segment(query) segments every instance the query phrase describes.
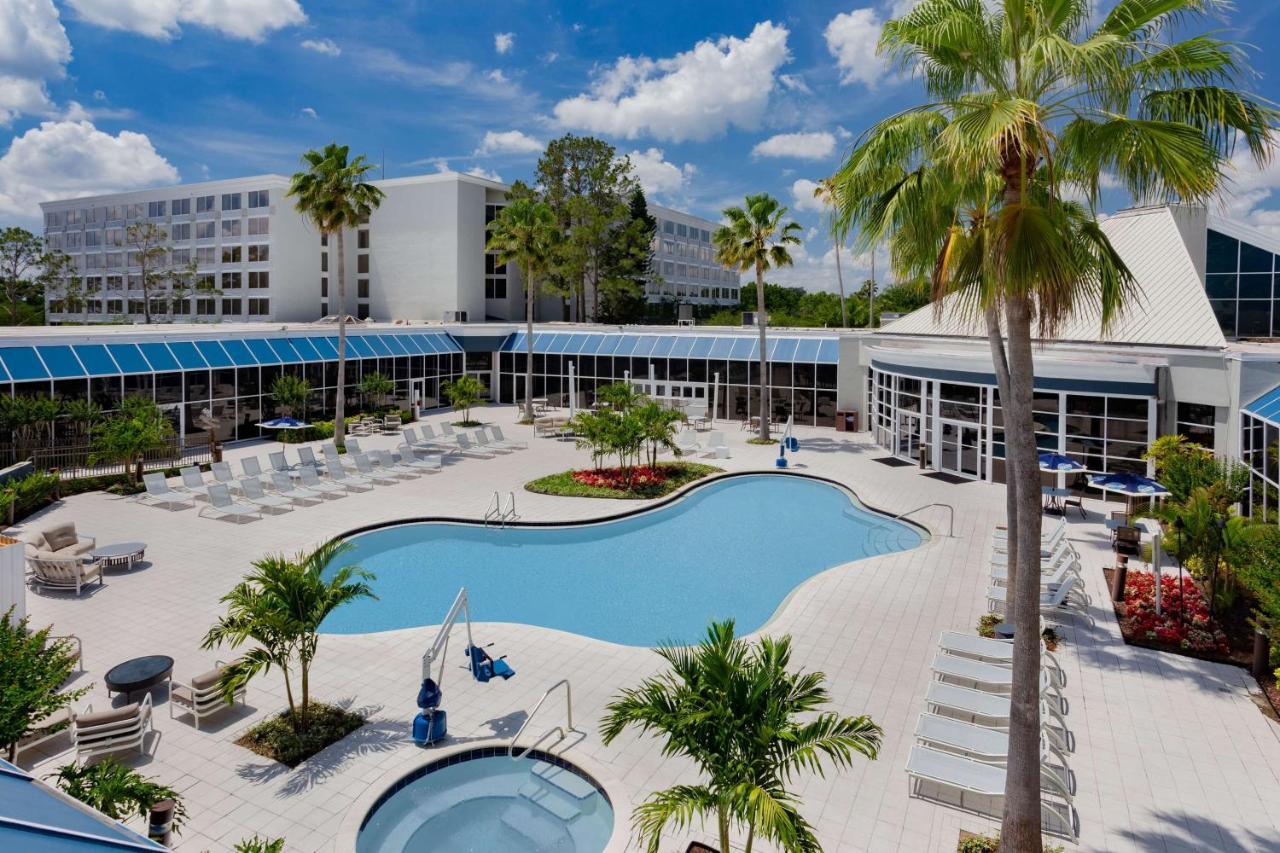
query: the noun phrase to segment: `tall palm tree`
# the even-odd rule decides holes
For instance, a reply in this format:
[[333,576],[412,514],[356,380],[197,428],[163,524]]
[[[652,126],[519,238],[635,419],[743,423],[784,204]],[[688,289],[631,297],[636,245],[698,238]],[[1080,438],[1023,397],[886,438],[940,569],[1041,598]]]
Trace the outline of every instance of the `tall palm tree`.
[[756,282],[757,320],[759,339],[759,366],[760,414],[759,439],[769,441],[769,405],[764,274],[766,270],[792,265],[793,261],[786,246],[800,244],[801,225],[794,221],[782,222],[788,210],[769,194],[746,195],[743,207],[729,207],[722,212],[729,224],[718,227],[713,236],[718,260],[723,264],[745,272],[754,270]]
[[[252,563],[254,569],[222,599],[228,611],[207,631],[201,647],[210,649],[224,643],[234,649],[249,641],[256,643],[229,668],[222,685],[228,695],[260,673],[274,666],[282,670],[292,723],[299,731],[307,727],[310,698],[310,670],[318,648],[320,624],[334,609],[352,600],[375,597],[370,584],[375,576],[357,566],[332,567],[335,561],[351,549],[351,543],[333,540],[315,549],[291,557],[281,554],[268,555]],[[291,672],[295,667],[299,675],[299,700],[295,703]]]
[[[1104,176],[1113,176],[1136,200],[1203,202],[1218,188],[1224,163],[1241,143],[1259,165],[1269,159],[1277,116],[1270,106],[1236,89],[1244,70],[1238,50],[1209,34],[1178,38],[1214,4],[1201,0],[1120,0],[1099,22],[1090,0],[924,0],[883,28],[879,48],[904,68],[922,74],[929,102],[890,117],[863,133],[836,178],[840,214],[868,241],[888,235],[896,265],[933,239],[935,293],[960,291],[956,303],[985,319],[998,373],[1007,364],[1007,380],[1000,378],[1011,526],[1017,547],[1010,598],[1016,630],[1010,744],[1001,850],[1041,850],[1038,677],[1039,671],[1038,590],[1040,513],[1036,451],[1031,406],[1033,389],[1032,326],[1047,338],[1079,307],[1099,308],[1104,329],[1124,307],[1136,284],[1092,215]],[[1061,201],[1070,189],[1084,194],[1089,208]],[[951,200],[940,211],[927,208],[940,195]]]
[[[840,299],[841,317],[841,327],[848,327],[847,309],[841,262],[841,249],[847,234],[841,227],[842,222],[833,209],[829,224],[833,242]],[[825,208],[834,208],[835,204],[834,193],[834,178],[826,178],[818,181],[813,192],[814,197],[820,201]]]
[[345,441],[346,365],[346,299],[344,231],[367,222],[370,215],[381,203],[385,193],[365,180],[375,167],[362,154],[349,159],[349,146],[330,143],[321,151],[309,150],[301,157],[306,169],[293,174],[287,195],[296,199],[295,208],[312,221],[326,238],[337,238],[337,270],[336,291],[338,323],[338,366],[335,405],[334,438],[336,446],[342,447]]
[[545,202],[529,197],[512,197],[488,226],[490,233],[486,249],[498,253],[500,263],[517,265],[524,283],[526,307],[526,358],[524,412],[525,420],[533,421],[532,398],[533,324],[539,279],[546,271],[561,237],[552,208]]
[[697,764],[706,781],[695,785],[681,785],[654,793],[636,809],[635,820],[641,840],[651,853],[659,850],[661,834],[669,824],[682,829],[698,818],[714,818],[722,850],[729,850],[733,824],[746,826],[746,852],[750,853],[757,835],[787,850],[820,850],[811,826],[797,810],[801,799],[787,788],[795,775],[808,769],[822,775],[824,758],[841,768],[850,766],[855,755],[876,758],[883,731],[866,716],[846,717],[818,710],[829,701],[822,672],[791,671],[791,639],[764,637],[752,644],[735,638],[733,620],[710,624],[706,638],[695,647],[664,645],[656,652],[670,664],[670,670],[623,692],[609,705],[600,729],[606,746],[630,726],[665,737],[663,755],[684,755]]

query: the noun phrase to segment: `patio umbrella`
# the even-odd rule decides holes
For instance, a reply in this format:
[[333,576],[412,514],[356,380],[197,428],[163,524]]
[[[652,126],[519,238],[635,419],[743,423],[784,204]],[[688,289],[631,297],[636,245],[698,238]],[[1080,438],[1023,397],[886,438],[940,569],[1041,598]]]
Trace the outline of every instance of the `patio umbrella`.
[[1053,452],[1040,452],[1038,456],[1040,470],[1050,472],[1065,472],[1082,470],[1086,467],[1081,463],[1065,455]]
[[1126,511],[1131,512],[1131,502],[1133,497],[1161,498],[1171,494],[1163,485],[1149,478],[1126,472],[1098,475],[1090,475],[1089,484],[1104,491],[1117,492],[1126,496]]
[[289,430],[296,430],[309,428],[313,425],[304,421],[300,421],[288,416],[275,418],[256,424],[261,429],[267,429],[280,431]]

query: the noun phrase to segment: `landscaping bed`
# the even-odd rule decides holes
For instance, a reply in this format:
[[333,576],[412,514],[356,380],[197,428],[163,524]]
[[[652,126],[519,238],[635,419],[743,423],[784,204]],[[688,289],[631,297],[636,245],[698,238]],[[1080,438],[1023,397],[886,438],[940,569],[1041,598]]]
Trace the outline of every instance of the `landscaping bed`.
[[723,470],[714,466],[690,462],[666,462],[651,466],[636,466],[630,470],[630,484],[628,488],[627,473],[617,468],[590,469],[565,471],[525,483],[525,489],[535,493],[561,496],[624,499],[650,499],[664,496],[687,484]]
[[252,727],[234,743],[263,756],[282,763],[291,768],[360,728],[366,722],[363,716],[332,705],[312,702],[308,710],[309,724],[301,734],[296,733],[290,719],[290,711],[284,711]]

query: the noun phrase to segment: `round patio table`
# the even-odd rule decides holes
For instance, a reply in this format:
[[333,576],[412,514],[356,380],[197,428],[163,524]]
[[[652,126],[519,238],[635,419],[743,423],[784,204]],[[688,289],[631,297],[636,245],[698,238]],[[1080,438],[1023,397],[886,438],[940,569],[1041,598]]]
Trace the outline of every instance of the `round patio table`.
[[145,690],[168,680],[171,676],[174,661],[171,657],[162,655],[151,655],[128,660],[113,667],[103,676],[109,695],[113,692],[124,693],[127,699],[131,699],[131,693]]
[[91,557],[102,564],[103,569],[123,565],[131,569],[136,562],[142,559],[145,554],[146,543],[135,541],[105,545],[95,548],[91,553]]

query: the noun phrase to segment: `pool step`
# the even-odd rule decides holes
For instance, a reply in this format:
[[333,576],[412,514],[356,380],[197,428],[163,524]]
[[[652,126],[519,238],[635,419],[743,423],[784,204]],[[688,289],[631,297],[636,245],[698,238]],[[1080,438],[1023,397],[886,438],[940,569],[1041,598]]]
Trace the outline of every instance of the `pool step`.
[[531,771],[534,776],[578,800],[584,800],[596,792],[596,788],[589,782],[580,776],[562,767],[543,761],[536,761]]
[[549,819],[545,813],[518,801],[505,808],[500,819],[503,825],[529,842],[529,847],[536,850],[555,849],[555,845],[563,843],[564,827]]
[[567,800],[559,788],[553,788],[535,781],[531,781],[522,786],[517,792],[520,797],[532,803],[554,816],[562,822],[567,823],[580,815],[581,811],[575,804]]

